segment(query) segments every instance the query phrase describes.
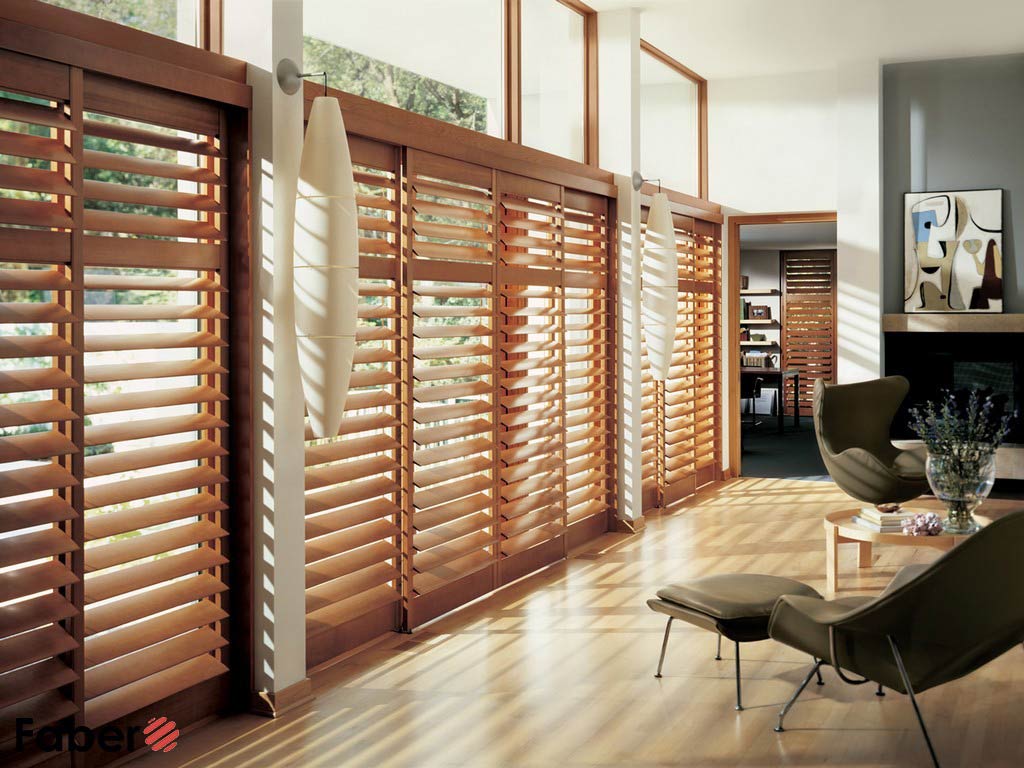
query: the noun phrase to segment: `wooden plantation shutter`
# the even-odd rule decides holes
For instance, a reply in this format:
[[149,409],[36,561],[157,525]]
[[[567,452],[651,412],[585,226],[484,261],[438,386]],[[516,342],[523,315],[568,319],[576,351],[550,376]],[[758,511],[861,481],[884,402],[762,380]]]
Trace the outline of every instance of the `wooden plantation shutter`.
[[562,278],[564,227],[561,193],[559,186],[500,173],[501,205],[500,261],[501,337],[500,445],[501,552],[508,559],[502,563],[502,580],[516,578],[507,574],[527,549],[540,545],[564,555],[566,518],[565,399],[564,288]]
[[[360,219],[360,297],[357,354],[344,417],[338,437],[306,442],[306,570],[307,662],[311,667],[333,656],[340,641],[357,645],[399,625],[398,603],[401,599],[399,551],[400,382],[399,357],[400,274],[399,233],[400,180],[397,153],[389,146],[355,137],[349,142],[355,169]],[[313,437],[307,424],[307,438]]]
[[697,404],[697,356],[698,310],[693,293],[695,240],[694,223],[691,218],[674,214],[679,284],[678,295],[678,316],[668,374],[662,390],[663,446],[662,504],[669,504],[696,491],[696,441],[698,433]]
[[[14,721],[5,715],[34,716],[36,726],[73,716],[73,724],[94,727],[126,718],[158,703],[161,713],[187,722],[217,711],[226,704],[228,471],[228,196],[227,111],[213,103],[3,51],[0,61],[0,288],[1,357],[0,408],[0,561],[0,707],[1,729]],[[7,731],[0,731],[0,754],[10,747]],[[195,689],[184,704],[175,695]]]
[[225,555],[227,384],[226,122],[221,110],[211,104],[138,86],[130,89],[135,98],[126,104],[122,82],[86,74],[84,110],[84,236],[85,532],[85,676],[86,724],[101,725],[224,673]]
[[[835,251],[786,251],[781,253],[783,330],[782,337],[783,368],[798,370],[800,383],[799,404],[801,415],[811,415],[814,383],[818,379],[833,383],[836,371],[836,294]],[[786,394],[783,398],[787,414],[792,411],[794,380],[786,379]]]
[[494,482],[496,455],[496,371],[495,218],[494,172],[488,169],[410,150],[408,154],[407,282],[411,299],[407,320],[411,326],[411,421],[407,455],[411,460],[411,501],[405,534],[411,545],[407,599],[411,625],[420,623],[493,589],[498,531]]
[[691,261],[684,256],[685,272],[692,270],[692,277],[686,274],[680,275],[680,291],[687,295],[686,302],[692,302],[694,319],[694,429],[696,486],[699,488],[719,478],[721,474],[721,376],[721,226],[699,219],[694,221],[694,243]]
[[[75,503],[79,490],[81,415],[80,360],[75,321],[80,292],[74,292],[72,234],[80,184],[75,151],[80,144],[81,122],[73,112],[71,72],[68,68],[4,53],[0,58],[0,180],[0,366],[0,463],[0,689],[0,762],[25,756],[12,754],[15,717],[32,717],[40,727],[79,713],[81,668],[77,660],[80,636],[81,519]],[[35,78],[24,77],[38,64]]]
[[608,199],[566,188],[564,192],[564,300],[565,408],[566,510],[569,527],[568,545],[572,546],[605,529],[612,504],[615,451],[614,435],[615,427],[612,368],[615,320],[609,292],[611,269],[609,253],[611,231]]
[[[719,351],[721,258],[720,225],[673,212],[678,262],[678,311],[672,357],[666,382],[656,382],[650,376],[646,352],[643,367],[644,510],[667,505],[693,494],[701,487],[720,478],[721,427],[718,383],[720,379]],[[645,207],[642,211],[644,224],[649,210]]]

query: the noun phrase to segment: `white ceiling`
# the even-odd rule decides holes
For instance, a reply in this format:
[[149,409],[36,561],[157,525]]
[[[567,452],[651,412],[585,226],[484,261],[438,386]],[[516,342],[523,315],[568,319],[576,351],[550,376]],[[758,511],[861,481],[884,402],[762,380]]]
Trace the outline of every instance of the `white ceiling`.
[[844,59],[875,58],[885,61],[959,57],[1024,51],[1024,0],[633,0],[587,0],[598,11],[635,7],[641,9],[642,36],[708,79],[740,77],[831,69]]
[[791,250],[814,249],[832,249],[836,247],[837,231],[835,222],[819,222],[815,223],[799,223],[752,225],[742,225],[740,229],[741,250]]

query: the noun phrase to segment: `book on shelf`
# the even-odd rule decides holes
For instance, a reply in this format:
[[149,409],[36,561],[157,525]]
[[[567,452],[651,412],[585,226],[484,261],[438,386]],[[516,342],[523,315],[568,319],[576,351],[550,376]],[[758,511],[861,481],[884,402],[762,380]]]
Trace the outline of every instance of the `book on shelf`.
[[859,516],[854,516],[851,521],[857,526],[879,533],[902,533],[902,520],[898,520],[893,523],[878,524],[865,519]]

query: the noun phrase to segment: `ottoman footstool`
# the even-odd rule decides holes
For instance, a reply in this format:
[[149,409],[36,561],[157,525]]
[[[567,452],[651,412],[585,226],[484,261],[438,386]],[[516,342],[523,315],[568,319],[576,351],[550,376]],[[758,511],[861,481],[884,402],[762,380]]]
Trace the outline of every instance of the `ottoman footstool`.
[[[668,617],[656,677],[660,678],[673,619],[678,619],[718,634],[718,653],[715,658],[720,659],[722,635],[735,643],[736,709],[742,711],[740,654],[739,643],[769,639],[768,623],[775,604],[782,595],[796,595],[821,598],[820,594],[810,587],[796,580],[775,576],[755,574],[723,574],[694,579],[665,587],[657,591],[657,597],[646,601],[651,609]],[[819,671],[818,682],[823,685]]]

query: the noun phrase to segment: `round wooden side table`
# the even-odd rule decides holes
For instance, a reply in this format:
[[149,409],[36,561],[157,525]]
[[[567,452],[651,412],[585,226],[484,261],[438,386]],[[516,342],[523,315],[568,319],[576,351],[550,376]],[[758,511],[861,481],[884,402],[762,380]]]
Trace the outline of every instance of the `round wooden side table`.
[[[853,523],[853,517],[860,513],[860,509],[847,509],[827,514],[824,519],[826,551],[826,571],[827,589],[830,596],[834,596],[838,581],[838,549],[840,544],[853,543],[858,545],[858,568],[866,568],[872,566],[872,548],[874,544],[887,544],[916,547],[932,547],[946,552],[970,537],[967,535],[955,535],[943,533],[935,536],[908,536],[901,532],[893,533],[877,532]],[[979,524],[985,525],[989,520],[976,516]]]

